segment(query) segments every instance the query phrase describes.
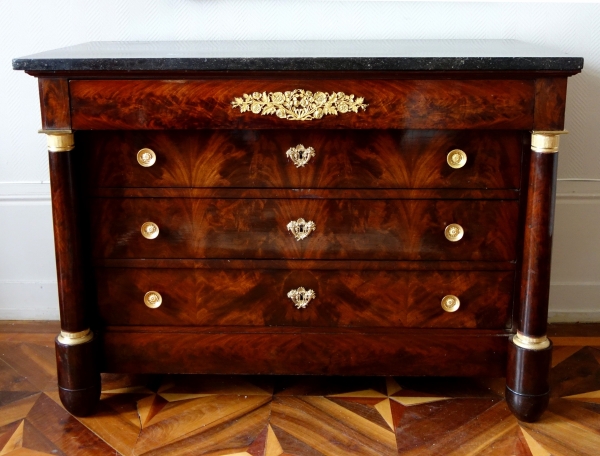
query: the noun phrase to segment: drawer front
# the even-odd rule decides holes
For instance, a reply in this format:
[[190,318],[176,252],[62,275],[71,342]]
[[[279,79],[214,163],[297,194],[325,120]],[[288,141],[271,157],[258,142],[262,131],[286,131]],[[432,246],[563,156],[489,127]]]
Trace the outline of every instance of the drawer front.
[[[319,130],[302,131],[286,130],[205,130],[201,131],[156,132],[124,131],[81,132],[77,141],[87,152],[87,173],[91,187],[216,187],[249,188],[518,188],[520,184],[522,133],[515,131],[444,131],[422,130],[355,131]],[[466,160],[450,166],[448,154],[455,149],[463,150]],[[149,148],[155,155],[154,163],[138,162],[138,151]],[[307,162],[302,160],[310,147],[312,151]],[[299,155],[295,163],[289,155],[294,155],[294,148]]]
[[98,345],[104,371],[138,374],[153,374],[157,372],[203,374],[331,375],[390,376],[455,376],[506,377],[508,334],[505,330],[489,331],[418,330],[412,331],[397,331],[395,327],[387,331],[382,328],[372,331],[347,329],[336,334],[328,328],[320,331],[279,331],[235,332],[226,327],[221,331],[176,328],[168,332],[161,328],[147,328],[137,331],[127,327],[113,327],[103,333]]
[[[247,259],[256,258],[424,260],[461,260],[490,261],[515,260],[518,211],[518,201],[391,200],[239,199],[121,198],[92,198],[91,202],[93,253],[96,258],[227,258]],[[303,239],[296,240],[291,223],[301,220],[313,222],[316,228]],[[464,230],[463,238],[457,241],[449,241],[446,237],[446,227],[458,223]],[[153,222],[158,228],[158,236],[147,240],[140,231],[145,222]]]
[[[355,270],[332,271],[247,269],[243,270],[196,269],[154,269],[98,268],[96,274],[100,317],[104,325],[191,325],[294,326],[328,327],[332,326],[466,328],[503,329],[509,324],[514,271],[487,272],[483,271],[431,271],[426,272]],[[301,287],[314,292],[315,296],[302,308],[297,308],[288,293]],[[456,295],[460,301],[458,311],[446,312],[440,304],[445,295]],[[162,299],[160,307],[152,308],[145,305],[144,296],[150,291],[158,292]]]
[[253,128],[339,128],[366,129],[370,128],[419,129],[533,129],[534,107],[534,80],[343,80],[308,79],[292,80],[222,80],[73,80],[69,82],[72,129],[78,130],[109,129],[150,129]]

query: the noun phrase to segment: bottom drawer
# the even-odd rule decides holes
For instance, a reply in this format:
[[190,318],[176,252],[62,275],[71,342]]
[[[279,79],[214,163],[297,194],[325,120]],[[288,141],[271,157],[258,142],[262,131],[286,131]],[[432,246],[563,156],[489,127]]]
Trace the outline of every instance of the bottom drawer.
[[[437,271],[232,269],[165,269],[97,268],[98,310],[103,325],[216,326],[227,325],[238,326],[373,327],[413,327],[503,329],[510,326],[514,271]],[[441,303],[447,294],[459,297],[460,305],[453,313],[443,309]],[[159,307],[152,308],[145,304],[145,295],[151,291],[158,293],[161,299]],[[300,288],[314,291],[314,297],[307,302],[307,295],[289,297],[290,291]]]

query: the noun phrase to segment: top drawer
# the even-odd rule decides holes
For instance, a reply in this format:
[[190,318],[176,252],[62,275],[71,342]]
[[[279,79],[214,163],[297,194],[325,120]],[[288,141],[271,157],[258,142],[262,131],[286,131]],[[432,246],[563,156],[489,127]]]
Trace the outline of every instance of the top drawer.
[[70,80],[71,114],[72,128],[76,130],[101,129],[189,129],[212,128],[234,129],[243,128],[258,129],[262,128],[443,129],[532,129],[535,93],[533,80],[273,80],[213,80]]
[[[358,188],[425,189],[447,188],[470,189],[517,189],[520,184],[523,135],[521,131],[385,130],[309,130],[183,130],[177,131],[115,131],[81,132],[76,142],[86,151],[88,184],[92,187],[138,188],[149,187],[319,188],[353,189]],[[300,143],[304,149],[304,161],[287,153],[296,149],[298,155]],[[144,161],[141,157],[146,152],[152,160]]]

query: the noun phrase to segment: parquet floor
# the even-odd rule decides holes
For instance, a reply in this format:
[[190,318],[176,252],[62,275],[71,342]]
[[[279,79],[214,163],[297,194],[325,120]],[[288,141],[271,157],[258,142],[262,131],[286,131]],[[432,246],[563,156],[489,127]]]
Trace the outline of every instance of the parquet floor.
[[103,391],[100,409],[95,416],[82,419],[74,418],[61,407],[56,388],[53,340],[58,329],[55,323],[45,324],[0,324],[0,455],[235,455],[239,456],[388,455],[397,454],[424,455],[600,455],[600,337],[554,337],[555,347],[552,375],[553,397],[548,411],[538,424],[519,423],[509,412],[503,399],[503,379],[427,378],[374,378],[155,376],[107,375],[103,377]]

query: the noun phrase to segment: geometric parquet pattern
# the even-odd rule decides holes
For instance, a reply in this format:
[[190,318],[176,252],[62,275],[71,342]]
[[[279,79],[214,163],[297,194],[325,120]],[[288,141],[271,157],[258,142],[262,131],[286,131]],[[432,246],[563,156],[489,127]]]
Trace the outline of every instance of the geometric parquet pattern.
[[0,455],[234,455],[238,456],[397,455],[600,455],[600,338],[553,338],[555,345],[552,373],[552,397],[549,408],[540,422],[534,424],[520,423],[510,413],[503,398],[504,379],[335,377],[247,377],[180,375],[151,376],[104,375],[102,400],[98,412],[89,418],[73,418],[61,405],[57,394],[53,343],[57,328],[23,324],[7,331],[0,329]]

